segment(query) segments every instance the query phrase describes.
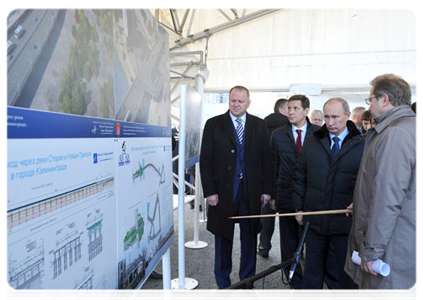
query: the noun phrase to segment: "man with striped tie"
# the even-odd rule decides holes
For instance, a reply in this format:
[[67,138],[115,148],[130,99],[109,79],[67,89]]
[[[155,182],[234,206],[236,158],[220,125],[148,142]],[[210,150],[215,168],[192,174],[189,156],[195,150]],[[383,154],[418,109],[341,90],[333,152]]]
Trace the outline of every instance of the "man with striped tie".
[[[230,275],[232,268],[232,262],[231,258],[235,221],[228,218],[232,216],[253,215],[260,214],[262,205],[268,204],[272,190],[270,148],[267,128],[263,120],[247,113],[251,102],[248,89],[242,86],[234,86],[229,93],[229,110],[224,114],[209,119],[205,125],[202,141],[200,157],[200,167],[202,183],[205,196],[209,205],[207,229],[215,235],[215,266],[214,270],[217,286],[222,289],[231,285]],[[254,219],[243,219],[239,221],[241,246],[241,258],[239,276],[241,280],[255,275],[256,262],[257,235],[260,230],[260,223],[258,218]]]

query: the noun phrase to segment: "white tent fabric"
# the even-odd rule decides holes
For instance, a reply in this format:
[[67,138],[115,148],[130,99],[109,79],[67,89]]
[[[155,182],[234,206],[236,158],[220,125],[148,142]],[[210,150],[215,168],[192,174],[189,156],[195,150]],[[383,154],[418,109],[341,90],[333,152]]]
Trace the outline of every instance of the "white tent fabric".
[[[370,80],[379,74],[392,73],[399,75],[412,84],[416,82],[416,32],[414,15],[411,11],[395,9],[380,10],[358,9],[351,10],[345,9],[326,9],[300,10],[293,9],[280,11],[218,33],[209,38],[207,67],[210,71],[210,75],[205,85],[207,91],[225,91],[235,84],[242,84],[253,90],[280,90],[296,83],[319,83],[324,87],[348,88],[367,87]],[[205,41],[188,45],[190,50],[204,50]]]
[[[416,17],[412,11],[403,9],[282,9],[264,16],[213,34],[209,38],[194,42],[170,52],[203,51],[206,65],[210,73],[204,87],[207,93],[226,93],[233,85],[244,85],[250,89],[252,102],[249,112],[263,118],[272,112],[275,100],[282,97],[288,97],[294,93],[306,94],[311,100],[310,111],[314,109],[322,109],[324,102],[331,97],[342,97],[349,102],[351,110],[359,105],[367,108],[363,99],[368,96],[370,87],[369,82],[378,75],[386,73],[393,73],[402,77],[412,86],[414,102],[417,71],[416,62]],[[188,32],[193,35],[228,21],[223,14],[216,9],[196,9],[191,28],[186,25],[191,19],[187,17],[181,36],[169,32],[171,48],[178,45],[174,41],[188,36]],[[217,105],[213,95],[205,94],[204,121],[210,117],[227,110],[227,101]],[[319,86],[322,92],[310,93],[310,86]],[[306,88],[294,91],[290,87],[299,83]],[[192,68],[187,74],[194,77],[199,68]],[[177,57],[171,58],[171,63],[181,60]],[[232,17],[230,9],[223,12]],[[179,16],[184,15],[184,10],[179,9]],[[246,10],[247,15],[258,10]],[[174,102],[173,111],[179,102]],[[160,10],[164,16],[166,10]],[[245,12],[238,8],[238,13]],[[216,97],[226,97],[220,94]]]

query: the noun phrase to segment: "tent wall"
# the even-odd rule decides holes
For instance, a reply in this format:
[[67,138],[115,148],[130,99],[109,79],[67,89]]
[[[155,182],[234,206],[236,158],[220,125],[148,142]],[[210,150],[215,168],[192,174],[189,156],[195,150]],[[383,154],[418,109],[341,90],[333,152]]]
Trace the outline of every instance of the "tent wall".
[[323,86],[349,87],[354,86],[368,86],[368,82],[375,76],[385,73],[395,73],[411,83],[415,83],[416,71],[415,20],[412,12],[405,10],[284,10],[228,30],[210,38],[207,65],[211,75],[206,83],[207,90],[226,90],[236,84],[242,84],[252,89],[264,89],[275,90],[296,83],[319,83]]

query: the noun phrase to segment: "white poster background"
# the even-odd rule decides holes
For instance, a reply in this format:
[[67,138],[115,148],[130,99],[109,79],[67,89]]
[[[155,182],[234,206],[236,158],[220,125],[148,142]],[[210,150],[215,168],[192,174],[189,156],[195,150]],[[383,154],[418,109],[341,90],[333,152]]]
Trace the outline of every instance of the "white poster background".
[[18,140],[8,139],[8,230],[8,282],[13,288],[24,289],[61,289],[65,288],[78,289],[112,289],[116,288],[116,218],[114,149],[113,144],[109,139],[27,139]]
[[120,138],[115,141],[117,158],[116,185],[118,204],[118,232],[117,244],[118,252],[119,288],[136,287],[144,282],[147,276],[158,262],[157,253],[173,234],[172,176],[171,155],[172,151],[170,138],[156,138],[128,139]]

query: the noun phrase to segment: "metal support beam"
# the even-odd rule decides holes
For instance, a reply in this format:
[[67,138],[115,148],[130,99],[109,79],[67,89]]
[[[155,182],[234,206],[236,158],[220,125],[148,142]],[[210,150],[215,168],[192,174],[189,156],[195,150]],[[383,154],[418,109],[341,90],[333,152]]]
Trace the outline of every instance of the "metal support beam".
[[190,11],[190,9],[186,9],[184,14],[183,18],[179,31],[180,32],[182,33],[183,29],[184,26],[187,18]]
[[191,31],[192,25],[194,18],[196,10],[194,9],[192,12],[189,25],[187,32],[187,33],[188,38],[191,34]]
[[170,72],[181,76],[185,78],[191,79],[195,79],[194,77],[186,75],[182,73],[172,70],[170,70]]
[[228,21],[232,21],[232,20],[222,9],[218,9],[218,10]]
[[230,9],[233,13],[235,17],[235,19],[238,19],[238,17],[239,19],[238,14],[236,9]]
[[[181,82],[183,78],[183,76],[180,77],[180,78],[175,84],[172,88],[171,90],[171,94],[173,94],[176,89],[177,89]],[[183,74],[185,76],[189,71],[192,67],[193,65],[194,64],[190,63],[185,70]]]
[[174,27],[174,31],[177,32],[179,32],[177,23],[176,22],[175,16],[176,10],[172,9],[169,9],[172,21]]
[[163,23],[159,21],[158,23],[162,26],[166,28],[171,31],[180,36],[182,36],[181,33],[180,33],[176,31],[172,28]]
[[171,48],[170,51],[202,39],[224,30],[244,23],[261,17],[275,12],[280,11],[280,9],[263,9],[265,10],[260,10],[239,18],[217,26],[211,28],[187,37],[174,41],[177,45]]

